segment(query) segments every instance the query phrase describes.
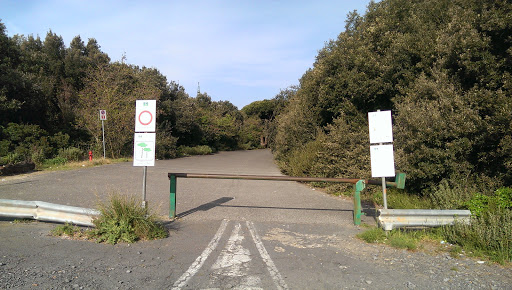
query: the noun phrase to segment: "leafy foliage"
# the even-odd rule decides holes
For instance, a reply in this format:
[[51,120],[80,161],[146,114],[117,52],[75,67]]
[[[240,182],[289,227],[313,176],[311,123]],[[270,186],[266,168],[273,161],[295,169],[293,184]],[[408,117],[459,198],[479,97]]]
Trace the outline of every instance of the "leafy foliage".
[[60,155],[69,160],[78,158],[78,152],[58,152],[71,146],[85,152],[92,150],[95,156],[102,155],[102,129],[98,117],[98,110],[103,109],[108,111],[108,120],[104,122],[107,156],[114,158],[131,155],[133,150],[134,103],[136,99],[157,99],[157,132],[156,157],[160,159],[178,157],[178,147],[209,146],[213,151],[222,150],[249,149],[259,147],[255,141],[264,125],[250,121],[244,125],[245,115],[228,101],[213,101],[207,93],[200,93],[194,98],[189,96],[182,86],[173,81],[169,81],[156,69],[136,66],[125,63],[126,58],[112,62],[107,54],[101,51],[100,46],[93,37],[84,42],[79,35],[73,38],[68,48],[63,42],[63,38],[50,30],[43,39],[39,37],[18,35],[8,38],[5,25],[0,22],[0,157],[5,161],[8,154],[15,154],[25,160],[33,159],[37,164],[43,164],[45,159],[52,159]]
[[[294,172],[314,176],[367,177],[369,170],[368,137],[366,119],[366,112],[389,109],[393,111],[396,167],[398,171],[407,173],[409,191],[429,196],[439,184],[446,183],[452,188],[471,188],[482,182],[498,187],[511,184],[512,133],[511,64],[512,25],[509,19],[512,4],[506,1],[423,1],[387,0],[369,4],[365,16],[350,12],[344,31],[334,40],[329,41],[319,52],[312,69],[308,70],[300,80],[300,86],[276,120],[276,132],[274,141],[271,145],[276,157],[286,172],[291,172],[290,160],[296,163],[298,151],[309,158],[302,168],[293,168]],[[448,207],[457,206],[458,201],[452,200]]]

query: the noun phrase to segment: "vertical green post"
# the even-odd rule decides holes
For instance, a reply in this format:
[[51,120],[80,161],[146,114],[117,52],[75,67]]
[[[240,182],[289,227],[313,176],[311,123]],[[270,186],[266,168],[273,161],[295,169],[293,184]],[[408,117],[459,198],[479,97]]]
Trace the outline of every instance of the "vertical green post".
[[176,195],[177,183],[177,179],[175,175],[171,175],[169,176],[170,182],[170,205],[169,218],[170,218],[174,219],[176,216]]
[[361,202],[360,193],[365,187],[365,181],[363,180],[359,180],[354,186],[355,190],[354,197],[354,225],[360,225],[361,223],[362,209]]

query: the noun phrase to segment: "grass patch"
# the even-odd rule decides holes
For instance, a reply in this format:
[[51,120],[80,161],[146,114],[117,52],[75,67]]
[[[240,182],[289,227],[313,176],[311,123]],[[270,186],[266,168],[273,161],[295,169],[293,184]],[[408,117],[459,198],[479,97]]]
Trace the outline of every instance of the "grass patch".
[[443,235],[448,242],[459,245],[464,251],[464,252],[476,257],[483,257],[498,263],[503,264],[512,262],[512,210],[505,209],[497,212],[484,212],[477,216],[473,217],[470,225],[467,224],[457,223],[453,226],[447,226],[442,228]]
[[155,216],[150,214],[148,209],[141,207],[141,202],[133,196],[128,196],[115,193],[110,195],[110,199],[108,203],[101,203],[99,207],[101,215],[93,221],[96,228],[87,232],[88,238],[93,238],[99,242],[105,242],[111,244],[122,242],[132,243],[139,240],[149,240],[167,237],[168,231],[159,223],[158,223]]
[[13,223],[16,224],[18,224],[31,223],[36,221],[32,219],[14,219]]
[[385,231],[379,228],[372,228],[370,229],[358,234],[357,237],[363,240],[368,243],[383,243],[386,239],[386,235]]
[[[388,208],[393,209],[429,209],[434,208],[434,204],[430,199],[416,195],[410,194],[402,190],[397,189],[393,188],[387,188],[387,200]],[[376,190],[372,195],[368,197],[373,203],[381,205],[383,204],[383,198],[381,190]]]
[[54,228],[51,232],[51,235],[56,236],[65,236],[63,235],[70,237],[81,236],[82,232],[81,229],[68,223],[63,224],[65,225],[59,225]]
[[377,227],[373,227],[363,232],[358,234],[357,237],[369,243],[380,243],[388,245],[396,248],[412,250],[417,250],[420,246],[422,242],[427,241],[431,241],[434,239],[439,239],[439,236],[434,232],[428,229],[424,230],[413,230],[395,229],[387,233],[382,229]]
[[50,161],[45,160],[42,164],[36,167],[38,170],[47,171],[69,170],[74,169],[91,167],[104,165],[131,161],[131,159],[127,158],[110,159],[108,158],[103,159],[103,158],[94,159],[91,161],[87,160],[83,161],[75,161],[67,162],[60,158],[55,158]]
[[418,242],[421,240],[418,238],[407,234],[400,231],[397,231],[390,235],[389,240],[389,245],[396,248],[412,250],[416,250],[418,246]]

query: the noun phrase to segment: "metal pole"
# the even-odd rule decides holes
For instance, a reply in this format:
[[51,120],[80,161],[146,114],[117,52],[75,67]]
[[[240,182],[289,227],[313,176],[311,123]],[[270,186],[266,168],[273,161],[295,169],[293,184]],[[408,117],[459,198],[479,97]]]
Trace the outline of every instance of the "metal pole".
[[103,143],[103,158],[105,159],[106,156],[105,151],[105,135],[104,124],[104,120],[102,120],[102,127],[103,141],[102,139]]
[[385,177],[382,177],[382,181],[383,195],[383,203],[384,209],[385,209],[389,208],[387,206],[387,193]]
[[355,191],[354,194],[354,215],[353,219],[354,221],[354,225],[360,225],[361,223],[361,216],[363,215],[362,210],[360,195],[361,191],[364,190],[365,186],[365,181],[363,180],[359,180],[354,186]]
[[145,209],[147,207],[146,198],[146,184],[147,170],[147,166],[144,166],[143,171],[143,175],[142,194],[143,192],[142,201],[142,205]]
[[176,218],[176,195],[177,183],[177,179],[176,175],[172,174],[173,175],[169,175],[170,183],[170,203],[169,218],[173,218],[172,219]]

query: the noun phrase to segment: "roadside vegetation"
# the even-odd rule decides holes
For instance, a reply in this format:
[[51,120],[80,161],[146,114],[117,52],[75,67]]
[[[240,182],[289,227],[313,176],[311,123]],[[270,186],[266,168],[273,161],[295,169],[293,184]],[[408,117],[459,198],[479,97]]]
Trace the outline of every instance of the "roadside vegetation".
[[111,193],[108,201],[99,204],[100,216],[93,220],[94,228],[84,230],[76,226],[69,224],[60,225],[55,227],[50,233],[55,236],[63,236],[76,239],[83,239],[92,240],[101,243],[116,244],[121,242],[132,243],[142,240],[151,240],[164,238],[168,236],[168,232],[156,216],[150,213],[148,208],[141,207],[141,201],[133,196],[126,195],[122,195],[118,193]]
[[88,152],[92,151],[95,159],[103,155],[102,126],[99,117],[99,109],[107,110],[107,119],[105,123],[106,157],[112,159],[131,157],[133,149],[133,135],[135,99],[157,99],[157,130],[156,159],[164,159],[197,154],[208,154],[222,150],[252,149],[266,147],[261,143],[263,118],[271,118],[258,112],[266,108],[244,111],[239,109],[228,101],[215,101],[204,91],[191,96],[175,81],[170,81],[155,68],[140,67],[126,62],[126,58],[113,62],[108,55],[101,51],[99,43],[92,37],[85,42],[77,35],[66,47],[62,37],[50,30],[43,39],[38,35],[7,35],[7,28],[0,20],[0,113],[0,167],[20,163],[33,163],[38,168],[54,168],[70,162],[77,162],[88,159]]
[[[353,12],[348,14],[344,31],[330,41],[319,51],[312,68],[305,72],[296,88],[270,127],[270,145],[282,170],[289,175],[323,177],[371,178],[367,113],[379,110],[392,110],[396,170],[407,174],[406,191],[390,190],[388,197],[389,208],[471,209],[473,216],[471,224],[422,231],[422,235],[430,236],[457,245],[467,253],[482,255],[499,262],[511,262],[512,197],[509,193],[512,183],[512,24],[510,20],[512,5],[509,1],[456,1],[446,0],[426,1],[385,0],[369,4],[364,14]],[[418,232],[394,231],[386,237],[377,228],[368,234],[391,244],[398,235],[406,248],[415,249],[410,240],[419,240]],[[377,186],[365,189],[367,198],[378,207],[382,206],[382,197]],[[326,185],[325,191],[343,195],[352,189],[338,185]]]
[[[213,101],[206,92],[190,96],[177,82],[169,81],[155,68],[140,67],[126,63],[126,59],[111,61],[93,38],[85,42],[77,35],[66,48],[61,37],[50,30],[43,41],[38,36],[7,36],[5,26],[0,22],[0,101],[0,165],[28,161],[48,168],[64,162],[83,158],[90,149],[96,157],[102,155],[101,124],[98,119],[98,109],[107,109],[106,134],[108,158],[131,157],[133,147],[134,101],[138,99],[157,99],[157,158],[161,159],[198,154],[210,154],[218,151],[270,147],[281,170],[292,176],[370,178],[370,163],[367,112],[381,110],[392,110],[396,171],[407,173],[406,191],[390,190],[388,197],[389,208],[469,209],[473,212],[472,225],[457,225],[423,232],[397,231],[384,238],[388,240],[393,236],[416,240],[425,235],[451,243],[468,253],[479,254],[502,263],[511,262],[512,194],[512,29],[510,1],[450,0],[384,0],[370,3],[363,15],[355,11],[348,14],[345,25],[336,39],[328,40],[297,85],[284,89],[273,98],[252,103],[240,110],[228,101]],[[383,203],[376,186],[365,190],[367,196],[378,208]],[[326,191],[335,194],[344,194],[352,190],[343,186],[322,184]],[[381,235],[376,230],[368,235]]]

